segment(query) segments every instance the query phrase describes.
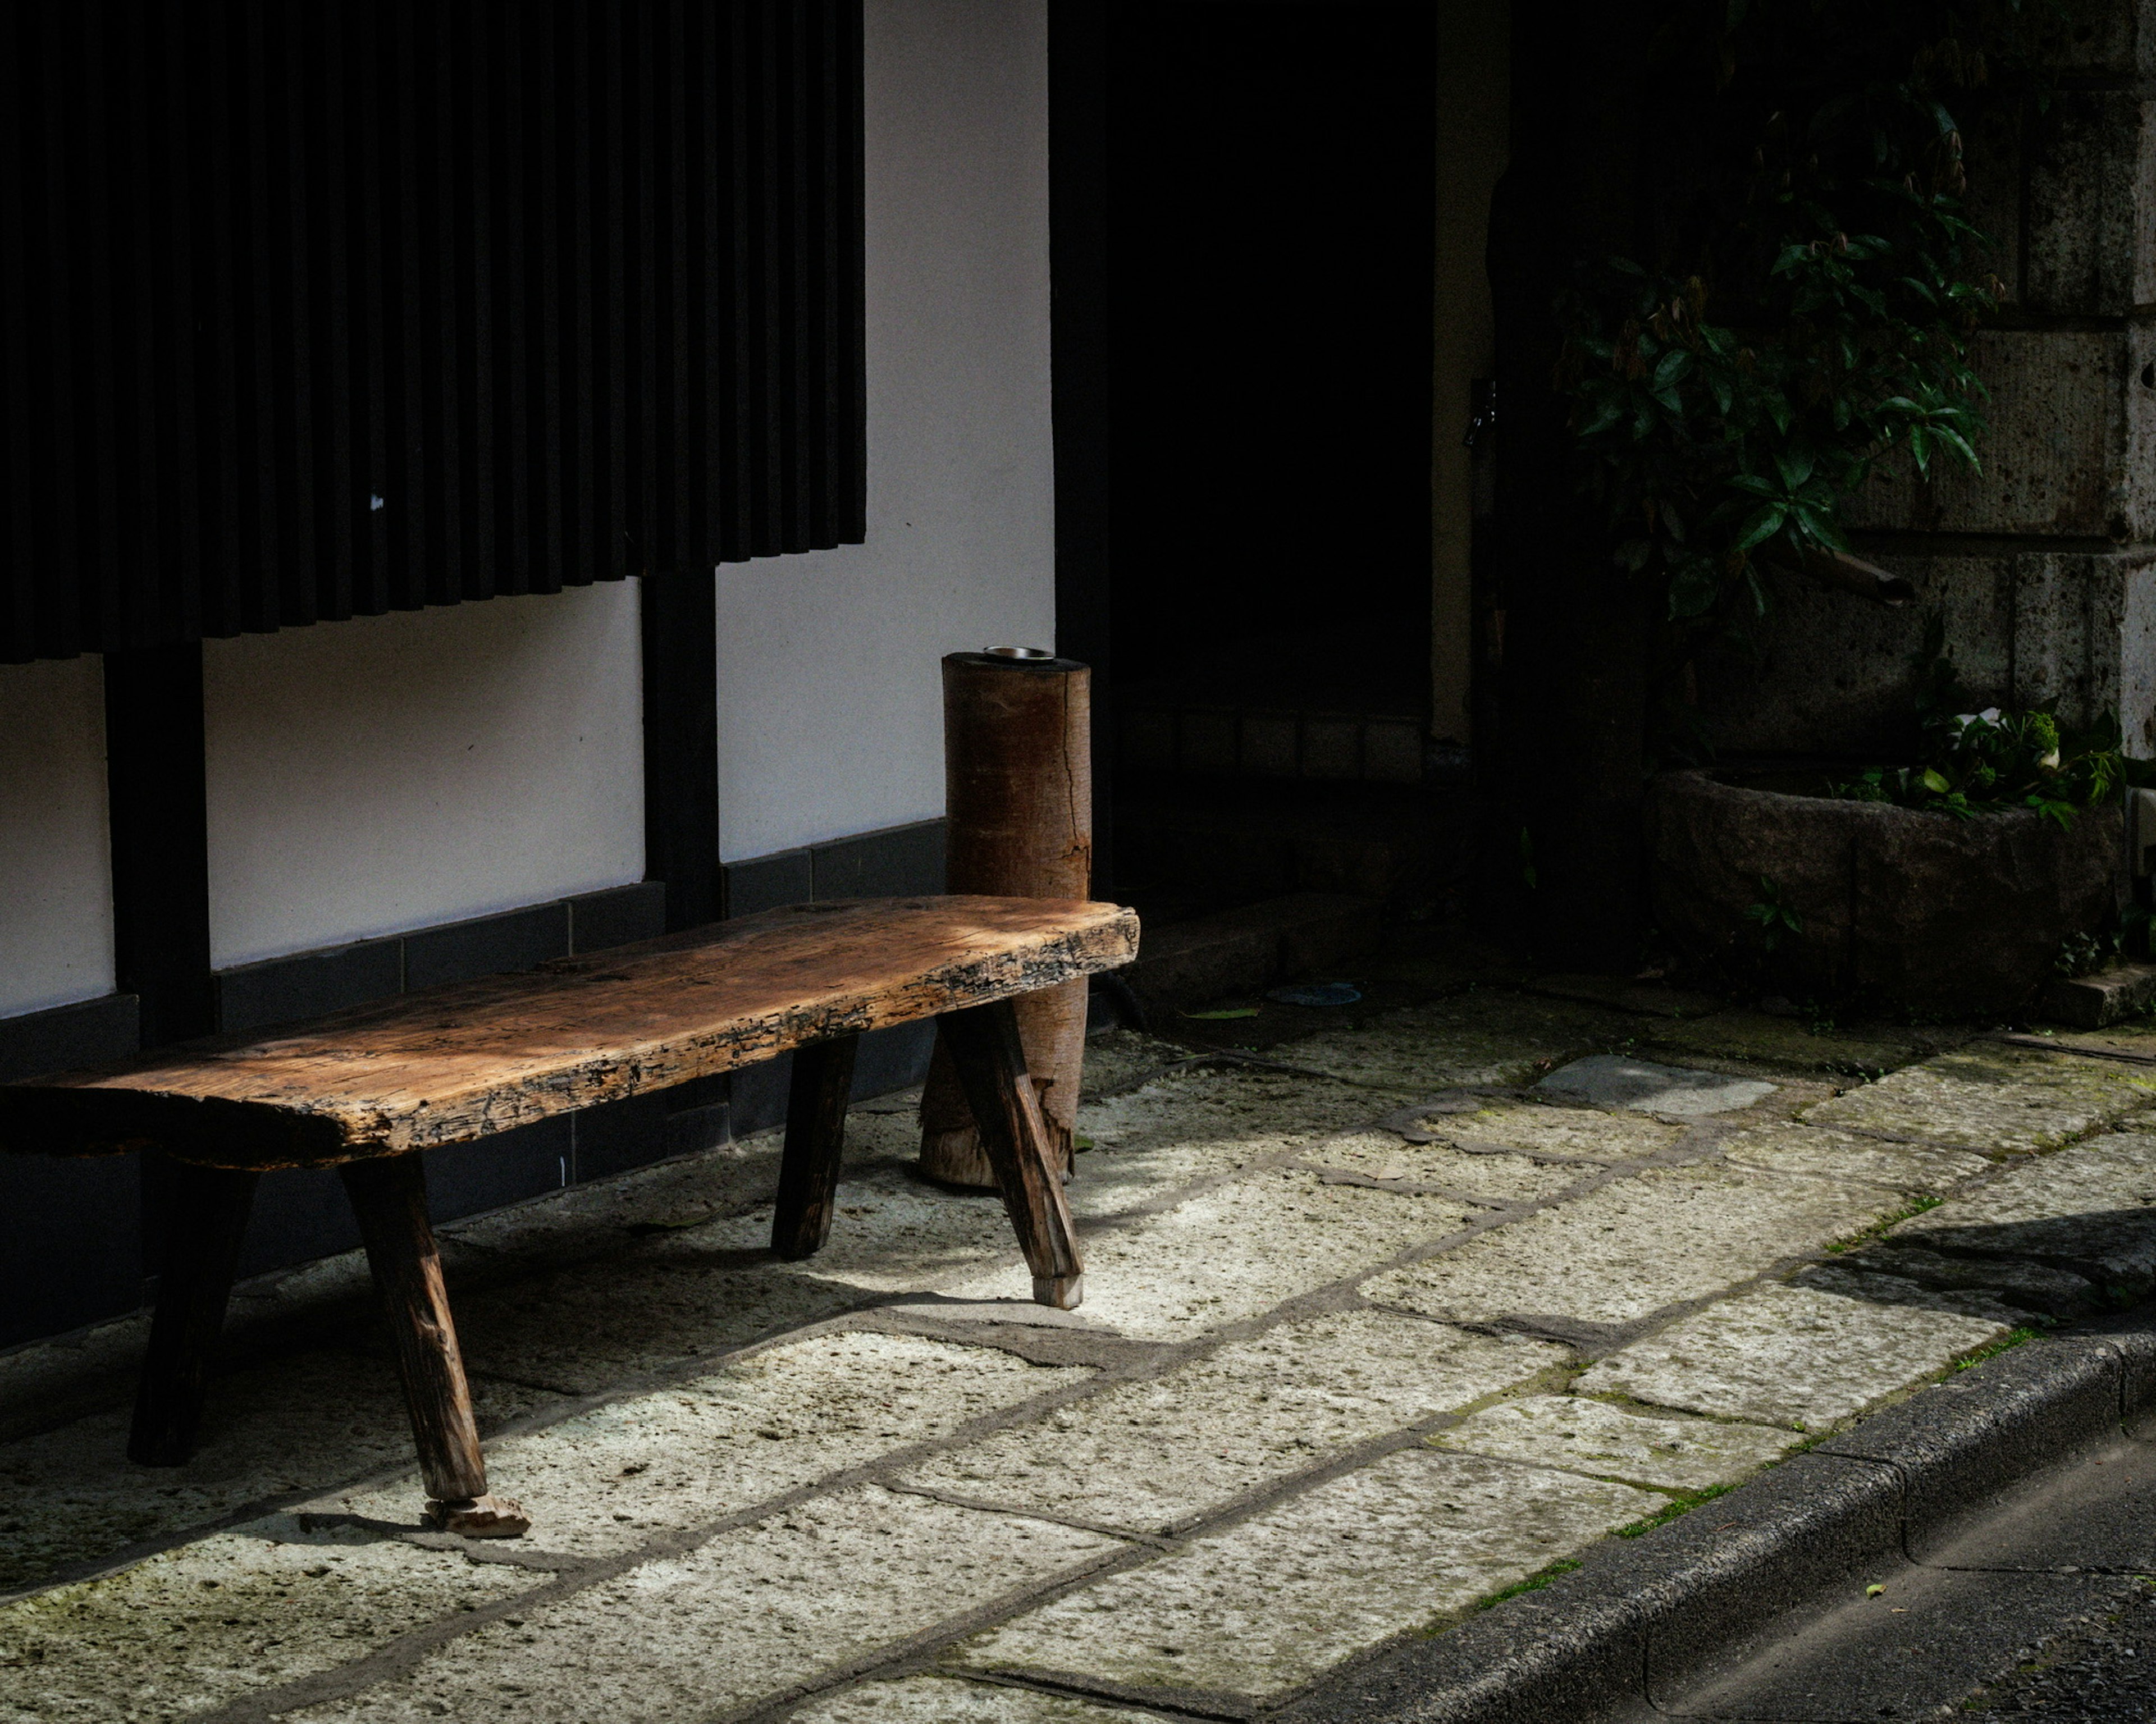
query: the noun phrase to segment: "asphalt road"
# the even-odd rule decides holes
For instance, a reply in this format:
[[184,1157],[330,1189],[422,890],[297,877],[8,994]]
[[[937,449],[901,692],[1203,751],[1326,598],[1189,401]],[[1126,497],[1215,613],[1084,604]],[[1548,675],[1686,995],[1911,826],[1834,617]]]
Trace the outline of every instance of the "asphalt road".
[[2002,1676],[1974,1696],[1964,1710],[1972,1716],[2026,1721],[2026,1724],[2143,1724],[2156,1718],[2156,1585],[2137,1582],[2135,1591],[2119,1609],[2101,1621],[2066,1633],[2028,1664]]
[[2073,1459],[1896,1560],[1849,1577],[1827,1597],[1779,1622],[1697,1681],[1656,1697],[1656,1716],[1761,1724],[1876,1724],[1880,1719],[1996,1718],[2065,1724],[2156,1724],[2156,1429]]

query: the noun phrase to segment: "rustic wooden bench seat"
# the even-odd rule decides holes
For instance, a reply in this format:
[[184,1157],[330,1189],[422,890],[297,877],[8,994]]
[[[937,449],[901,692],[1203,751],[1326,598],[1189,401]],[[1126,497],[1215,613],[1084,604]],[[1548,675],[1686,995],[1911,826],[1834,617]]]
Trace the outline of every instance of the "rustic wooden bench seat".
[[433,988],[276,1030],[188,1043],[120,1064],[0,1088],[0,1149],[79,1156],[157,1150],[175,1164],[168,1244],[128,1453],[140,1463],[177,1465],[192,1454],[210,1356],[230,1292],[254,1184],[264,1170],[337,1166],[350,1195],[392,1330],[433,1520],[470,1536],[516,1536],[530,1525],[518,1505],[490,1496],[428,1212],[419,1151],[462,1144],[574,1109],[656,1090],[794,1052],[773,1243],[782,1258],[811,1255],[828,1236],[857,1039],[862,1032],[933,1017],[959,1075],[1041,1302],[1068,1309],[1081,1298],[1081,1264],[1009,1002],[1017,996],[1128,962],[1137,952],[1137,918],[1118,906],[1080,900],[941,896],[796,906],[521,972]]

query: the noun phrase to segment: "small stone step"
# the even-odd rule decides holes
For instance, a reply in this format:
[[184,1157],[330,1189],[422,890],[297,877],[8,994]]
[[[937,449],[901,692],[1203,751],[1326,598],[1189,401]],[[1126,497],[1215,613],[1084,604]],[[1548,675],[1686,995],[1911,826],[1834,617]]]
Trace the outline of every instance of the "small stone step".
[[1380,906],[1374,900],[1342,895],[1309,892],[1292,894],[1144,931],[1137,961],[1124,973],[1135,991],[1150,999],[1183,1003],[1261,988],[1277,980],[1333,969],[1374,951],[1381,937]]
[[2090,976],[2055,980],[2047,990],[2044,1015],[2076,1028],[2096,1029],[2113,1024],[2156,1006],[2156,964],[2121,965]]

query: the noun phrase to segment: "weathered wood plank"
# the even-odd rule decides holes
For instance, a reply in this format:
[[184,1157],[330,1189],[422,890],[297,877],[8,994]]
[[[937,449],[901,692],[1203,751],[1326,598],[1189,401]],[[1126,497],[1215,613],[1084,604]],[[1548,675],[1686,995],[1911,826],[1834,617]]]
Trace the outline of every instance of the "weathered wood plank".
[[1137,952],[1137,919],[1128,909],[1081,900],[947,896],[794,906],[525,972],[429,990],[324,1018],[291,1031],[191,1044],[121,1065],[0,1088],[0,1150],[95,1155],[155,1147],[201,1164],[259,1168],[334,1163],[465,1141],[755,1063],[800,1046],[1014,997],[1127,962]]

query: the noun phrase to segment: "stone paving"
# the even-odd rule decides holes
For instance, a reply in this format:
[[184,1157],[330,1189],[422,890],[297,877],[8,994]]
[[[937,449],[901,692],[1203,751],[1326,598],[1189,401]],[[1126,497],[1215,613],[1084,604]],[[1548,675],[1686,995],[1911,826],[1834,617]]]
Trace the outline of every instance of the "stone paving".
[[535,1512],[528,1539],[476,1545],[421,1530],[402,1413],[356,1258],[338,1259],[243,1288],[202,1451],[186,1469],[147,1471],[124,1462],[125,1393],[143,1326],[132,1319],[0,1357],[0,1721],[945,1721],[1020,1724],[1262,1714],[1403,1635],[1428,1634],[1626,1532],[1683,1511],[1811,1441],[2046,1322],[2092,1312],[2155,1287],[2156,1038],[2128,1030],[2031,1048],[1964,1032],[1832,1034],[1641,988],[1424,979],[1347,1012],[1270,1008],[1250,1023],[1177,1019],[1174,1042],[1119,1031],[1092,1039],[1075,1203],[1088,1261],[1086,1305],[1067,1315],[1036,1307],[995,1199],[934,1189],[914,1176],[907,1098],[858,1106],[832,1244],[808,1263],[778,1264],[764,1250],[777,1144],[761,1137],[444,1230],[495,1487]]

